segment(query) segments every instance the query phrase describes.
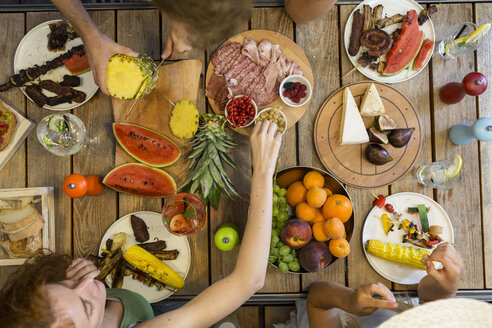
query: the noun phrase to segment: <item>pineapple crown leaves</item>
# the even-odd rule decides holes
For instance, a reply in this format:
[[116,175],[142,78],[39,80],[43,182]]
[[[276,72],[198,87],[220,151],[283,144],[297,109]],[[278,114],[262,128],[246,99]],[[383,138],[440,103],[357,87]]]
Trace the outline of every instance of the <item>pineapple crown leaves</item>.
[[231,198],[234,196],[239,196],[235,189],[224,168],[223,162],[235,169],[236,167],[233,161],[227,153],[236,146],[232,141],[232,137],[224,130],[225,122],[225,117],[212,114],[202,114],[200,116],[200,125],[197,133],[194,137],[190,144],[191,152],[188,158],[190,162],[187,169],[189,174],[186,180],[180,188],[191,193],[199,192],[204,204],[210,204],[218,209],[221,191]]

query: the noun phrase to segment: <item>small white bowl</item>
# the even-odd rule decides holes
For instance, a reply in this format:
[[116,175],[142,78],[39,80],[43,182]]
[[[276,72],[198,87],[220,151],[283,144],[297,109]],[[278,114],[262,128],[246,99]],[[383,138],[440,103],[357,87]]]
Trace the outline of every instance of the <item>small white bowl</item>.
[[[310,99],[312,95],[312,88],[310,83],[304,76],[298,75],[290,75],[285,78],[280,85],[279,89],[279,93],[282,100],[287,106],[294,107],[298,107],[302,106],[307,103]],[[283,96],[284,87],[285,86],[283,85],[288,82],[299,82],[305,85],[306,85],[306,95],[305,97],[301,99],[299,103],[295,103],[286,97]]]
[[[251,125],[256,119],[258,115],[258,109],[256,104],[253,99],[250,103],[253,105],[253,106],[255,110],[255,115],[253,119],[248,123],[244,126],[237,126],[237,128],[245,128]],[[228,114],[227,109],[229,104],[233,99],[238,98],[244,97],[244,95],[237,95],[230,99],[227,103],[224,110],[224,114],[228,123],[234,126],[235,124],[228,119]]]
[[[258,119],[263,112],[267,112],[276,109],[273,107],[269,107],[261,110],[258,114],[255,119],[255,125],[258,121]],[[283,135],[284,135],[286,130],[287,130],[288,123],[287,119],[285,115],[281,110],[277,108],[277,109],[280,113],[284,119],[285,121],[285,126],[284,131],[280,134]]]

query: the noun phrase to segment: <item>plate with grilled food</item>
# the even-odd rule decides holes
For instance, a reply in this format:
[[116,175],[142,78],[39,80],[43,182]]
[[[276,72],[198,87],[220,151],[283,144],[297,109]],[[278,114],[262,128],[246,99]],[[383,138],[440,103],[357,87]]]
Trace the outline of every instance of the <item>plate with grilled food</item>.
[[63,20],[53,20],[42,23],[30,30],[23,38],[17,47],[14,59],[14,74],[4,83],[0,85],[0,92],[16,87],[20,87],[26,96],[40,107],[57,111],[73,109],[87,102],[99,89],[94,80],[81,38],[77,35],[69,23]]
[[101,272],[98,279],[104,281],[109,287],[127,289],[140,294],[151,303],[157,302],[166,298],[182,287],[190,269],[191,259],[191,251],[187,238],[177,236],[170,233],[165,227],[160,213],[147,211],[142,211],[125,215],[111,225],[102,238],[98,253],[100,257],[98,266]]
[[[368,261],[375,271],[385,278],[393,282],[401,284],[417,284],[426,274],[425,260],[440,243],[446,242],[454,243],[454,234],[452,224],[445,210],[434,200],[422,194],[411,192],[402,192],[385,197],[380,195],[374,203],[374,207],[369,213],[364,223],[362,233],[362,242],[365,255]],[[435,263],[436,267],[441,264]]]
[[385,83],[398,83],[412,78],[425,68],[433,53],[435,40],[435,33],[431,18],[437,11],[437,5],[430,5],[426,10],[413,0],[402,0],[398,1],[386,0],[365,0],[356,7],[348,18],[345,27],[344,37],[345,49],[350,60],[354,66],[353,70],[357,69],[360,73],[373,80]]

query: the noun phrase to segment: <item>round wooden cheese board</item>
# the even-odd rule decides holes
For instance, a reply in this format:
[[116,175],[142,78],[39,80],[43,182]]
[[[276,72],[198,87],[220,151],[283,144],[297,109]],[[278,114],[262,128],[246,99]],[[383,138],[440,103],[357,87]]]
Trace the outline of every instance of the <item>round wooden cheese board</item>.
[[[309,81],[314,91],[314,84],[312,68],[306,56],[300,47],[291,39],[277,32],[266,30],[249,30],[241,33],[227,40],[223,45],[232,42],[238,42],[243,44],[245,38],[249,38],[259,43],[262,39],[267,39],[274,44],[279,44],[283,56],[290,60],[292,60],[301,67],[303,74]],[[258,106],[259,111],[264,108],[278,106],[282,106],[282,111],[285,115],[287,119],[287,128],[292,127],[304,114],[308,108],[310,100],[302,106],[298,107],[289,107],[278,97],[275,101],[265,106]],[[209,98],[210,105],[215,113],[223,115],[224,111],[220,110],[218,102]],[[214,73],[214,66],[210,61],[206,75],[206,84],[207,86]],[[237,132],[244,135],[249,135],[252,130],[252,126],[247,128],[239,128],[233,129]]]
[[[349,84],[337,90],[329,96],[321,108],[315,121],[314,142],[319,157],[324,166],[343,183],[362,188],[372,188],[384,186],[390,184],[399,178],[413,166],[421,147],[422,131],[417,113],[411,102],[399,91],[385,84],[377,82],[366,81]],[[339,140],[340,124],[343,102],[343,92],[345,88],[349,88],[359,107],[365,92],[372,82],[374,83],[385,107],[385,113],[395,121],[397,128],[416,128],[408,144],[402,148],[396,148],[388,144],[383,146],[389,153],[393,160],[384,165],[378,166],[371,163],[365,158],[364,152],[369,143],[352,145],[340,145]],[[363,117],[366,128],[373,126],[375,117]]]

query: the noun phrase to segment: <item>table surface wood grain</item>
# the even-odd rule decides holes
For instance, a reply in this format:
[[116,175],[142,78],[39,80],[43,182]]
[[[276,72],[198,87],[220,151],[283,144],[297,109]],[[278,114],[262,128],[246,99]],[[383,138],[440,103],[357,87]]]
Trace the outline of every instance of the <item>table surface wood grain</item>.
[[[306,291],[313,281],[332,280],[354,288],[366,282],[380,282],[395,290],[413,289],[417,287],[394,284],[378,275],[364,258],[360,237],[363,221],[372,206],[373,194],[391,194],[404,191],[418,192],[434,198],[449,213],[455,232],[455,242],[465,264],[460,283],[460,289],[491,289],[492,283],[492,143],[473,142],[465,146],[455,146],[447,138],[448,129],[459,122],[472,123],[480,117],[492,116],[492,91],[488,90],[479,97],[467,97],[457,105],[446,105],[439,100],[438,89],[447,82],[459,81],[469,72],[477,70],[491,77],[492,42],[489,35],[477,51],[447,62],[435,54],[425,70],[409,81],[392,85],[412,101],[420,118],[424,139],[415,166],[441,159],[452,159],[457,152],[464,159],[459,184],[448,192],[425,188],[417,184],[414,167],[391,185],[370,190],[348,187],[355,209],[355,224],[350,256],[319,273],[304,275],[284,275],[272,267],[268,268],[265,286],[259,293],[295,293]],[[56,246],[58,251],[81,257],[96,253],[103,233],[118,218],[128,213],[141,210],[160,211],[162,200],[118,194],[106,188],[98,197],[68,198],[61,189],[63,178],[72,173],[105,175],[113,166],[115,141],[109,124],[113,121],[110,98],[98,92],[89,102],[71,111],[87,125],[89,139],[87,145],[76,155],[64,158],[54,156],[43,150],[33,131],[0,174],[0,188],[55,186],[56,222]],[[304,165],[323,168],[313,145],[313,124],[319,109],[329,95],[344,84],[365,80],[357,71],[341,81],[340,77],[352,68],[346,54],[341,36],[347,19],[355,5],[338,5],[322,18],[304,25],[294,24],[281,7],[255,8],[249,24],[238,24],[232,34],[251,29],[270,29],[293,39],[304,51],[311,64],[314,73],[315,89],[309,109],[297,124],[285,133],[280,154],[280,168],[295,165]],[[213,243],[214,232],[223,222],[234,222],[243,230],[246,223],[251,173],[250,146],[247,137],[235,134],[237,148],[232,155],[238,167],[228,172],[243,198],[234,202],[222,196],[219,209],[209,209],[209,220],[201,232],[189,238],[192,249],[192,264],[186,285],[178,294],[195,296],[212,283],[229,274],[234,268],[239,249],[228,252],[220,252]],[[158,60],[166,38],[166,21],[156,9],[90,11],[91,17],[103,32],[120,43]],[[57,11],[0,14],[0,45],[2,49],[0,60],[0,81],[6,80],[13,72],[13,57],[18,43],[31,28],[44,21],[62,17]],[[433,18],[437,40],[442,39],[457,22],[472,21],[479,25],[492,21],[492,3],[455,3],[441,5]],[[264,307],[246,306],[234,312],[245,326],[257,326],[256,321],[267,327],[273,322],[288,318],[289,307]],[[52,112],[38,107],[26,99],[20,90],[13,89],[0,95],[13,104],[28,118],[37,122]],[[196,49],[171,59],[201,59],[204,73],[211,55],[220,43],[204,50]],[[202,112],[209,111],[202,80],[196,107]],[[0,267],[0,286],[14,267]]]

